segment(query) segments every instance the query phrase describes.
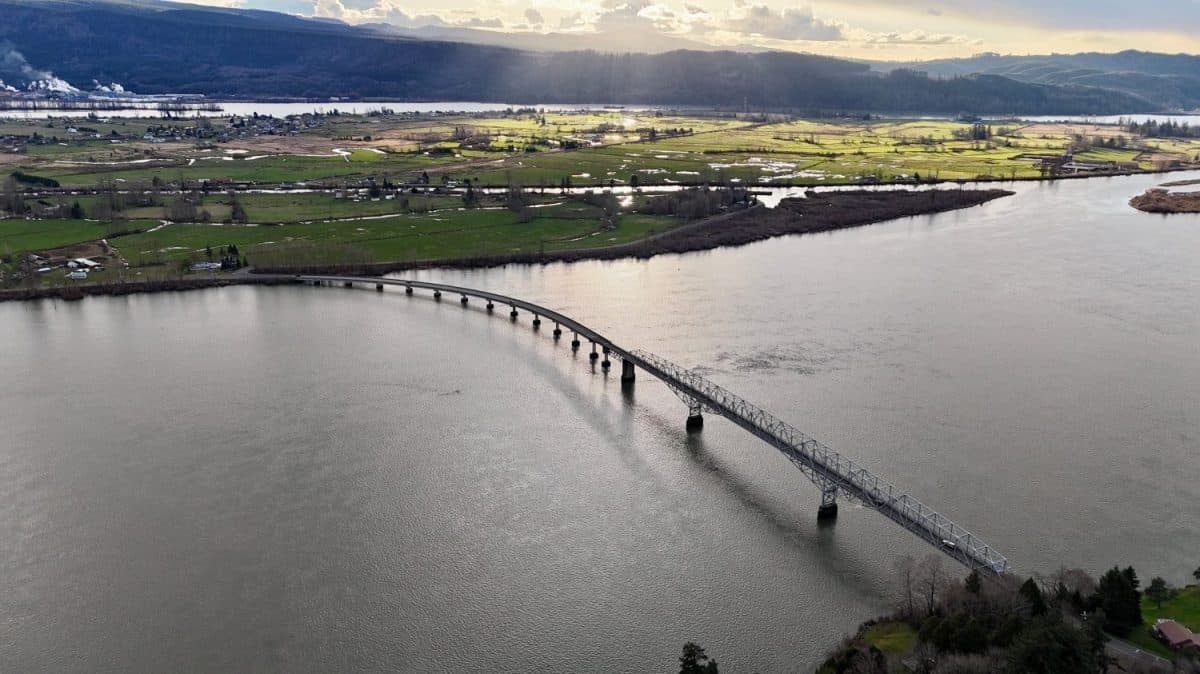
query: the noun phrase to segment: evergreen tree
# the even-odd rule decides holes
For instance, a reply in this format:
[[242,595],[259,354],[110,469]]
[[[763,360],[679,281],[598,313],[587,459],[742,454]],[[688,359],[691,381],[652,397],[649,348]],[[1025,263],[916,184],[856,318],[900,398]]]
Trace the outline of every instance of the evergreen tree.
[[1047,611],[1047,606],[1040,589],[1034,580],[1031,578],[1025,581],[1019,588],[1019,594],[1028,602],[1030,610],[1030,614],[1035,617],[1045,615]]
[[1140,604],[1141,593],[1137,590],[1138,580],[1132,566],[1123,570],[1113,567],[1101,577],[1094,599],[1094,605],[1103,610],[1106,618],[1104,626],[1106,630],[1123,637],[1128,635],[1132,629],[1143,623]]
[[1092,654],[1092,646],[1084,634],[1059,619],[1039,618],[1028,625],[1018,636],[1008,650],[1008,659],[1006,671],[1012,674],[1091,674],[1096,671],[1096,664]]
[[682,655],[679,659],[680,665],[679,674],[718,674],[718,666],[716,660],[710,660],[704,648],[692,642],[688,642],[683,647]]
[[1171,589],[1163,578],[1159,577],[1155,577],[1151,581],[1145,593],[1150,600],[1154,601],[1158,608],[1161,610],[1163,602],[1169,599],[1171,594]]

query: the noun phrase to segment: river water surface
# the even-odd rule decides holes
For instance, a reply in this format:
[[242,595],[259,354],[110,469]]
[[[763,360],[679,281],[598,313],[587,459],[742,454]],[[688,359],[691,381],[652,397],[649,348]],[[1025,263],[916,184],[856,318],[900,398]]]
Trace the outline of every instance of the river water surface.
[[[775,451],[717,417],[693,438],[683,431],[686,410],[661,383],[642,375],[631,395],[528,322],[403,292],[302,287],[234,288],[198,292],[0,305],[0,671],[673,671],[683,641],[698,640],[731,672],[805,672],[860,621],[889,609],[894,561],[929,549],[873,512],[845,504],[835,527],[817,528],[815,489]],[[1141,215],[1125,202],[1163,177],[1139,176],[1016,186],[1019,195],[965,211],[680,256],[418,275],[517,295],[573,315],[626,347],[647,349],[707,375],[876,471],[1003,551],[1020,572],[1050,572],[1062,563],[1098,571],[1117,563],[1182,584],[1200,558],[1200,217]]]

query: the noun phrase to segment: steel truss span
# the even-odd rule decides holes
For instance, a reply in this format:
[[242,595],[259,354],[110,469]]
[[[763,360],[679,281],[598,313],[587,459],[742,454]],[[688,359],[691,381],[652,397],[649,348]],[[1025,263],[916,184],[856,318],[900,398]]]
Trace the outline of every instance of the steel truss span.
[[577,347],[579,336],[588,339],[594,352],[598,345],[605,353],[604,368],[608,367],[609,354],[660,379],[689,406],[689,423],[706,411],[722,416],[779,450],[822,492],[822,512],[836,513],[837,498],[849,498],[877,511],[968,568],[999,575],[1012,571],[1007,559],[971,533],[869,471],[766,411],[699,375],[652,353],[620,348],[594,330],[560,313],[523,300],[486,291],[450,285],[410,280],[364,277],[301,275],[294,278],[298,282],[335,285],[374,284],[380,291],[384,285],[401,286],[411,293],[414,288],[433,290],[437,299],[444,293],[459,295],[464,306],[470,297],[486,300],[490,311],[495,302],[510,307],[512,319],[516,321],[519,309],[532,313],[536,329],[543,318],[554,323],[555,338],[563,328],[574,333],[573,347]]

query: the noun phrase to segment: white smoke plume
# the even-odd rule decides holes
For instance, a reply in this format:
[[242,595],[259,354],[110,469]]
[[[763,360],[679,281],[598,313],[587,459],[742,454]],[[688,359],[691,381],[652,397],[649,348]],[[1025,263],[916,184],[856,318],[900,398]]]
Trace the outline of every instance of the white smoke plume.
[[36,80],[28,84],[27,90],[31,92],[46,93],[58,93],[69,94],[80,93],[80,90],[75,87],[68,82],[52,75],[46,79]]
[[93,80],[94,90],[99,93],[112,94],[118,94],[129,93],[121,84],[114,82],[108,85],[105,85],[96,80]]
[[9,41],[0,42],[0,72],[12,75],[19,75],[29,81],[43,80],[55,78],[53,73],[36,69],[30,65],[21,52],[17,51]]
[[37,69],[30,65],[21,52],[17,51],[10,42],[0,42],[0,73],[20,75],[28,82],[27,89],[32,92],[79,93],[79,90],[64,80],[55,76],[52,72]]

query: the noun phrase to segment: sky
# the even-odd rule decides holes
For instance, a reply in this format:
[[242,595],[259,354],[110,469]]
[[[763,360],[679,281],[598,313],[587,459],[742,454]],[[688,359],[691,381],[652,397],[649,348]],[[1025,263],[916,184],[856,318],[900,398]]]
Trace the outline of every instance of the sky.
[[649,51],[691,42],[715,47],[789,50],[845,57],[906,61],[968,56],[984,52],[1011,54],[1073,53],[1083,51],[1113,52],[1129,49],[1200,54],[1200,0],[875,0],[807,0],[803,2],[778,2],[771,0],[517,0],[442,0],[438,2],[399,0],[187,0],[201,4],[275,10],[305,16],[336,18],[351,23],[384,22],[407,28],[430,25],[514,32],[572,34],[582,38],[620,37],[620,44]]

